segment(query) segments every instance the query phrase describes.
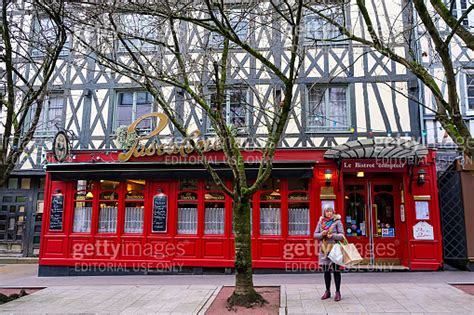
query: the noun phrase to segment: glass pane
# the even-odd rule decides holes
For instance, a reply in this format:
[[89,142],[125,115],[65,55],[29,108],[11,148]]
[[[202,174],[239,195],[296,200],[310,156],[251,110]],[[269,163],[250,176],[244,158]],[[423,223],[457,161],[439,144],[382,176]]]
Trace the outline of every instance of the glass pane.
[[288,229],[289,235],[309,235],[310,224],[309,219],[309,205],[305,203],[296,203],[289,205],[289,222]]
[[224,234],[224,225],[225,203],[206,203],[205,210],[205,229],[204,234]]
[[336,129],[340,130],[344,129],[348,129],[347,120],[346,92],[346,88],[343,87],[335,88],[334,87],[329,90],[329,109],[330,111],[329,116],[330,120],[328,123],[331,129]]
[[198,181],[196,180],[182,180],[181,182],[180,180],[179,190],[197,190],[198,186]]
[[346,217],[344,221],[345,222],[346,232],[346,236],[365,236],[367,232],[367,228],[365,214],[366,206],[365,199],[365,195],[360,193],[363,189],[363,185],[348,185],[345,189],[345,209]]
[[374,203],[376,206],[376,218],[375,218],[377,225],[377,235],[384,237],[395,237],[395,225],[394,204],[393,195],[385,193],[381,193],[374,196]]
[[100,205],[99,216],[99,232],[103,232],[114,233],[116,232],[117,220],[118,207],[117,203],[101,203]]
[[179,204],[178,209],[178,222],[177,233],[182,234],[197,234],[197,218],[198,216],[197,205],[191,204]]
[[144,208],[143,203],[139,202],[132,203],[128,201],[125,206],[125,222],[124,229],[125,233],[143,233],[143,222]]
[[25,196],[17,196],[16,198],[16,202],[21,203],[27,202],[27,197]]
[[105,180],[101,180],[100,183],[100,190],[114,190],[118,188],[119,184],[119,182],[117,181]]
[[92,206],[92,202],[75,202],[74,215],[73,228],[73,232],[90,232],[91,230],[91,224]]
[[198,200],[197,194],[193,192],[182,192],[178,194],[178,200]]
[[309,180],[307,179],[289,179],[288,182],[288,190],[308,190],[309,184]]
[[281,235],[281,212],[278,204],[262,204],[260,210],[260,234],[265,235]]
[[3,202],[13,202],[14,198],[11,196],[4,196],[3,198]]
[[31,179],[29,178],[22,178],[21,181],[21,189],[30,189],[31,185]]
[[318,87],[310,87],[308,94],[308,105],[307,126],[310,128],[318,128],[322,127],[326,125],[326,114],[324,98],[325,88]]
[[215,192],[206,192],[205,195],[205,200],[225,200],[225,195],[223,193]]
[[119,101],[118,105],[121,106],[127,105],[132,106],[133,104],[133,92],[121,92],[123,93],[119,93]]
[[10,178],[8,181],[8,189],[17,189],[18,187],[18,178]]
[[393,185],[374,185],[374,191],[377,192],[392,192],[393,190]]

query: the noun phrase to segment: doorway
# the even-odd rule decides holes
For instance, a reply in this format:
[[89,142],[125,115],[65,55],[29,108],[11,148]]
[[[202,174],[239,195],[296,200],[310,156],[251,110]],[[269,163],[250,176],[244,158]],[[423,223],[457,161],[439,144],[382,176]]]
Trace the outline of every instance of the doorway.
[[400,217],[400,198],[401,194],[400,183],[399,179],[355,178],[350,177],[344,181],[344,211],[342,219],[345,230],[346,237],[350,243],[354,243],[359,250],[366,263],[372,265],[382,263],[392,263],[397,265],[401,265],[402,255],[400,245],[403,238]]

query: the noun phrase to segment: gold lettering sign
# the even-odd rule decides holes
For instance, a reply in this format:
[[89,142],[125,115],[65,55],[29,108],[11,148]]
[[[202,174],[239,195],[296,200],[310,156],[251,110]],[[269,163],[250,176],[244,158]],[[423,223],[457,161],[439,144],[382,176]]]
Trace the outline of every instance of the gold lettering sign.
[[200,135],[200,131],[196,130],[188,135],[190,136],[180,143],[171,142],[167,144],[158,144],[155,140],[147,145],[142,145],[141,142],[158,135],[167,125],[169,121],[168,117],[162,113],[153,112],[142,116],[137,119],[128,127],[127,132],[130,133],[134,132],[139,123],[145,119],[149,118],[156,117],[158,121],[158,125],[154,130],[147,134],[139,136],[128,151],[120,154],[118,156],[119,161],[126,162],[132,157],[140,157],[157,155],[160,156],[166,154],[178,154],[184,157],[195,151],[190,141],[194,141],[196,147],[203,152],[216,151],[222,150],[221,144],[218,140],[214,142],[208,139],[197,139]]

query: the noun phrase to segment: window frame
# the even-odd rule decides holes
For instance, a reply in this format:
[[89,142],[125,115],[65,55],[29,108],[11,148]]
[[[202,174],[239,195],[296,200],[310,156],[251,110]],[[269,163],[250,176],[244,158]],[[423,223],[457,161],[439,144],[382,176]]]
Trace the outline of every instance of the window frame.
[[[121,31],[122,33],[123,40],[131,42],[137,41],[141,44],[138,47],[134,42],[133,45],[126,45],[132,52],[136,52],[140,51],[149,52],[157,51],[159,48],[159,44],[153,44],[147,41],[142,40],[132,36],[127,36],[127,33],[135,33],[135,30],[125,30],[129,26],[123,24],[122,17],[125,16],[134,16],[139,18],[143,16],[150,18],[157,18],[149,15],[125,13],[119,16],[119,28],[124,27],[125,29]],[[138,34],[138,36],[146,38],[150,40],[157,41],[164,41],[164,34],[158,29],[156,29],[155,37],[146,37],[142,34]],[[117,36],[115,42],[115,48],[116,52],[121,53],[128,52],[127,48],[123,44]],[[139,29],[143,29],[142,25],[138,24],[131,27],[138,27]],[[139,22],[139,19],[135,20]]]
[[[125,126],[126,125],[118,125],[118,117],[120,102],[120,94],[125,93],[133,93],[132,110],[132,115],[130,124],[128,126],[132,123],[138,118],[137,115],[137,94],[143,92],[149,94],[151,98],[150,107],[150,113],[155,112],[156,110],[154,98],[148,91],[144,90],[132,90],[128,89],[124,90],[116,90],[116,97],[114,109],[113,122],[114,130],[121,126]],[[152,119],[150,122],[150,128],[139,128],[139,131],[150,131],[154,128]]]
[[[302,20],[304,28],[301,34],[302,38],[301,42],[305,47],[318,46],[347,46],[349,43],[347,36],[339,32],[338,28],[317,15],[311,11],[305,8],[305,13]],[[332,37],[332,39],[338,41],[323,41],[325,40],[316,41],[308,36],[310,31],[308,27],[309,19],[314,19],[323,20],[322,28],[323,38],[321,39],[327,39],[331,38],[327,35],[336,32],[340,33],[338,37]],[[327,8],[325,9],[319,4],[315,3],[311,6],[317,10],[319,10],[318,7],[325,10],[329,10]],[[347,18],[346,21],[341,21],[346,28],[348,24]]]
[[[224,92],[226,93],[225,98],[225,103],[226,105],[224,109],[226,116],[225,115],[226,125],[231,125],[231,118],[230,111],[231,107],[230,94],[231,91],[242,91],[242,94],[245,94],[245,100],[244,104],[245,114],[245,126],[241,127],[236,127],[238,134],[248,134],[250,127],[250,113],[252,106],[250,106],[250,96],[249,87],[234,86],[225,88]],[[214,128],[212,126],[210,117],[206,114],[206,134],[215,134]],[[209,89],[210,92],[208,98],[207,98],[211,108],[213,108],[212,97],[216,94],[216,89],[212,88],[214,89]]]
[[[351,117],[350,98],[350,86],[346,84],[329,84],[331,85],[305,84],[305,103],[304,110],[305,132],[311,134],[338,133],[346,133],[350,132]],[[330,106],[329,105],[329,99],[330,93],[327,92],[334,88],[344,88],[346,92],[345,103],[346,115],[347,123],[347,127],[343,129],[339,129],[328,126],[321,127],[315,126],[309,126],[310,109],[310,99],[309,101],[310,91],[313,88],[324,88],[324,104],[326,112],[325,120],[326,119],[332,120],[328,115]]]
[[[463,0],[450,0],[452,1],[447,1],[446,5],[447,5],[448,9],[450,9],[450,7],[453,1],[454,1],[453,10],[453,15],[456,20],[458,20],[464,13],[469,7],[467,2],[469,1],[465,0],[466,7],[464,9],[461,4]],[[461,25],[465,27],[468,30],[472,32],[474,29],[474,13],[472,10],[467,16],[461,23]]]
[[[42,21],[46,20],[46,21],[50,22],[54,25],[52,19],[47,16],[43,15],[35,14],[32,19],[31,32],[31,36],[36,36],[37,32],[43,33]],[[70,51],[72,47],[72,36],[66,31],[66,40],[59,54],[59,58],[66,57],[70,55]],[[43,51],[38,49],[38,47],[31,46],[31,58],[38,58],[43,57],[46,55]]]
[[[43,105],[33,137],[37,138],[46,137],[51,137],[59,131],[65,127],[65,119],[66,103],[66,99],[63,92],[52,92],[43,100]],[[60,99],[62,103],[61,104],[61,115],[60,126],[56,129],[53,124],[50,129],[48,125],[50,121],[50,99]],[[27,120],[24,125],[24,133],[31,127],[33,113],[36,109],[36,103],[33,103],[28,110],[29,111],[28,115]]]
[[[469,98],[474,99],[474,93],[473,94],[471,97],[469,95],[469,86],[473,86],[472,87],[474,92],[474,70],[474,69],[466,72],[465,73],[465,107],[466,115],[470,116],[474,115],[474,107],[471,109],[469,106]],[[472,80],[473,84],[471,85],[469,83],[469,77],[472,77]]]
[[[247,42],[250,40],[251,30],[251,23],[250,12],[246,12],[242,6],[238,4],[233,4],[230,8],[224,9],[225,13],[228,18],[232,19],[232,15],[235,14],[238,18],[239,14],[246,13],[243,19],[239,19],[237,23],[231,26],[242,42]],[[215,49],[223,49],[223,45],[224,37],[218,33],[210,32],[208,34],[208,47]],[[244,21],[246,25],[245,28],[246,31],[245,36],[240,36],[239,32],[235,30],[235,26],[238,24],[240,27]],[[221,14],[218,8],[213,9],[213,13],[219,18]],[[237,48],[236,44],[232,42],[228,42],[231,48]]]

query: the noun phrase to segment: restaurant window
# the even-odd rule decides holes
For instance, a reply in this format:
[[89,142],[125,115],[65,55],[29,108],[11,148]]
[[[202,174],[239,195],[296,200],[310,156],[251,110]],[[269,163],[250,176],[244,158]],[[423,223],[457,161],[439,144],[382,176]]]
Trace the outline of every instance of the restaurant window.
[[93,203],[93,185],[91,181],[83,180],[77,180],[76,191],[74,195],[74,211],[73,228],[73,232],[80,232],[87,233],[91,232],[91,222]]
[[260,235],[281,235],[281,201],[280,184],[280,180],[272,178],[266,181],[262,186],[262,191],[260,195]]
[[99,227],[98,231],[102,233],[115,233],[117,229],[118,201],[119,196],[118,192],[118,188],[120,183],[118,181],[102,180],[100,182],[99,205]]
[[366,205],[366,199],[364,185],[354,184],[350,184],[345,186],[345,213],[346,217],[344,221],[346,225],[346,236],[365,236],[367,230],[365,213]]
[[350,129],[348,124],[349,116],[347,96],[347,86],[324,86],[313,85],[308,86],[307,95],[307,115],[306,120],[308,132],[333,131],[346,131]]
[[335,4],[329,7],[330,1],[327,1],[325,5],[321,6],[315,5],[308,9],[304,16],[304,31],[302,32],[304,36],[304,43],[306,46],[317,45],[324,45],[345,44],[346,37],[340,32],[339,28],[322,17],[315,12],[323,11],[323,14],[339,24],[344,26],[344,14],[342,9],[341,11],[341,6],[336,4],[336,1],[331,1]]
[[309,179],[299,179],[297,180],[288,180],[288,219],[289,217],[288,226],[288,231],[289,235],[309,235],[310,224],[309,205],[309,195],[308,191]]
[[[223,103],[221,106],[223,114],[226,124],[232,126],[238,132],[246,132],[248,125],[248,111],[247,92],[248,92],[246,88],[229,88],[224,91]],[[218,100],[216,91],[213,91],[211,95],[211,106],[213,109],[217,109],[217,104]],[[213,128],[209,117],[208,122],[208,132],[213,132]]]
[[[118,93],[117,107],[116,122],[116,127],[123,126],[128,126],[138,118],[146,114],[153,112],[153,98],[151,94],[147,92],[143,91],[125,91]],[[146,131],[151,129],[152,119],[148,118],[141,121],[137,128],[141,131]]]
[[224,234],[225,202],[225,193],[211,180],[205,181],[205,193],[204,191],[205,206],[204,215],[205,213],[204,232],[206,234]]
[[144,211],[144,198],[145,180],[127,180],[126,183],[125,208],[124,233],[143,233]]
[[183,180],[179,182],[178,203],[178,219],[177,234],[197,234],[198,210],[198,184],[197,180]]

